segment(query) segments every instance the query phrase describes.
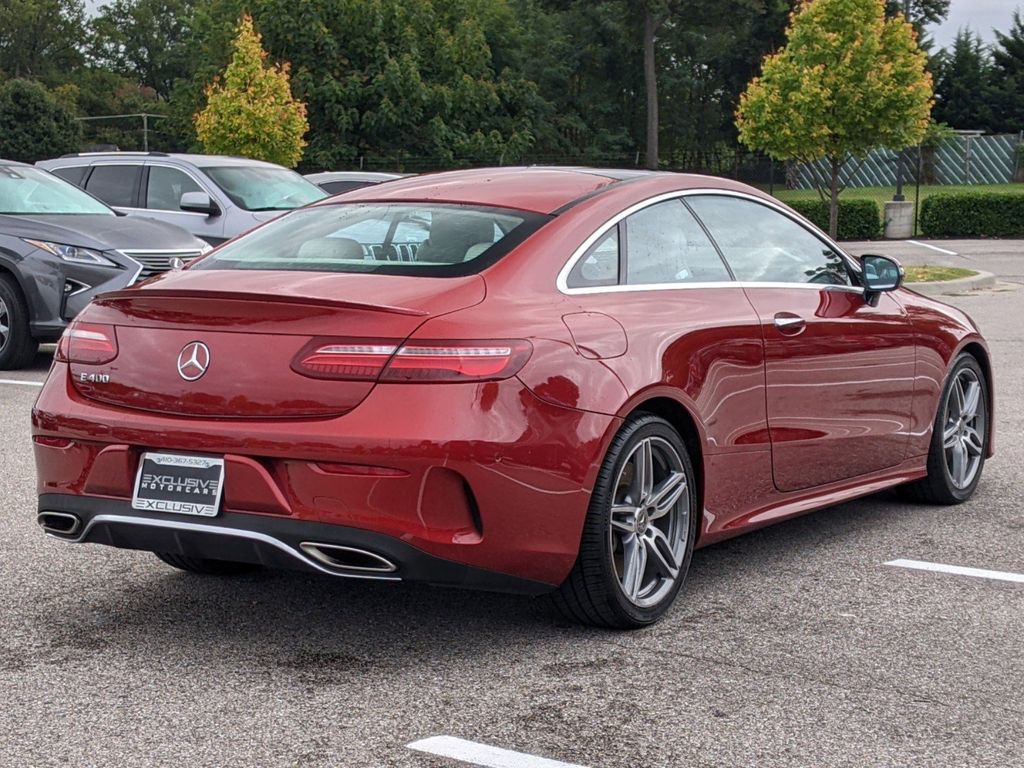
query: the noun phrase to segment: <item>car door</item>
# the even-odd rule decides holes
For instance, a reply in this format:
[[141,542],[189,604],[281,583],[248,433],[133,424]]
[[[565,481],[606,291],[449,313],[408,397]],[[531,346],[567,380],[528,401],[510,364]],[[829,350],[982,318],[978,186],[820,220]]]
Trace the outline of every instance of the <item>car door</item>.
[[142,203],[144,215],[182,227],[196,236],[212,244],[218,244],[226,239],[224,234],[225,224],[223,214],[211,215],[204,213],[180,210],[180,199],[185,192],[201,192],[213,196],[210,191],[196,178],[181,168],[151,162],[146,164],[146,172],[143,179]]
[[[647,205],[622,219],[594,242],[567,275],[565,292],[578,298],[581,311],[563,318],[585,355],[602,361],[626,392],[638,392],[656,385],[681,392],[702,424],[708,454],[767,451],[763,366],[763,345],[757,316],[738,283],[734,281],[713,243],[681,200],[674,198]],[[726,509],[720,509],[711,496],[707,501],[722,519],[737,512],[731,494]]]
[[758,314],[764,339],[766,400],[774,480],[779,491],[802,490],[897,466],[905,459],[908,444],[915,369],[915,342],[906,312],[896,297],[884,293],[867,302],[848,259],[796,218],[768,202],[733,195],[711,194],[688,196],[686,201],[704,223]]

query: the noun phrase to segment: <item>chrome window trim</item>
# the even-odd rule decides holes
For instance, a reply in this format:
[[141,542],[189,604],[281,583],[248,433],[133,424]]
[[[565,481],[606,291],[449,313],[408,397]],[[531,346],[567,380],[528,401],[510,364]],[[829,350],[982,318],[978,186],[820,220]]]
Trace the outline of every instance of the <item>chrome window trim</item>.
[[72,543],[82,543],[93,527],[99,523],[110,523],[128,525],[139,525],[183,531],[232,536],[264,543],[282,551],[320,572],[336,577],[393,581],[401,581],[401,576],[386,574],[363,574],[339,572],[325,567],[305,554],[276,538],[259,532],[238,528],[231,528],[209,524],[200,524],[184,521],[143,518],[117,514],[99,514],[94,516],[75,539],[47,533],[48,536]]
[[831,289],[863,293],[862,287],[807,283],[730,281],[663,284],[596,286],[572,288],[567,283],[569,275],[576,264],[601,237],[627,217],[650,206],[670,200],[702,195],[729,196],[761,204],[782,214],[838,253],[854,271],[860,273],[859,265],[831,238],[808,227],[809,222],[776,202],[743,192],[710,188],[695,188],[662,193],[636,203],[607,220],[574,251],[557,276],[556,285],[559,292],[566,295],[580,295],[617,292],[731,287],[754,288],[761,287],[778,288]]

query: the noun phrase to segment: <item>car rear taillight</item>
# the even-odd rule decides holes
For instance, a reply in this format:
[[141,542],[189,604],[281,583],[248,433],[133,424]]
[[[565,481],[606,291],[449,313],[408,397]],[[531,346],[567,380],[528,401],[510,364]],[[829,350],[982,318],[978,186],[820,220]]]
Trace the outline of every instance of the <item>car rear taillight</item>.
[[291,368],[297,372],[310,377],[344,380],[378,380],[385,382],[425,383],[498,380],[511,377],[521,369],[532,353],[532,345],[524,340],[420,341],[410,345],[381,340],[315,340],[298,355]]
[[90,364],[101,364],[109,362],[117,357],[118,351],[116,332],[114,326],[109,325],[74,321],[64,332],[60,339],[55,356],[58,361],[63,362]]

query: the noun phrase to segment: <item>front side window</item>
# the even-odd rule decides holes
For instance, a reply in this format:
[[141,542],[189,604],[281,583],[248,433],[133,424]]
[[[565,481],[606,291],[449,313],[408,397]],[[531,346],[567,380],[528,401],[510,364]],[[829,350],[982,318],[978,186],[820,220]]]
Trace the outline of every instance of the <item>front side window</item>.
[[708,229],[738,279],[749,282],[806,283],[830,285],[851,285],[850,273],[842,256],[802,225],[778,211],[757,202],[723,195],[688,196],[687,202]]
[[206,192],[189,175],[175,168],[154,165],[149,167],[149,172],[146,196],[146,208],[168,211],[179,211],[181,196],[187,192]]
[[131,207],[135,205],[136,192],[138,181],[141,175],[141,166],[135,165],[96,165],[86,183],[86,190],[111,206]]
[[432,276],[474,274],[497,260],[550,219],[546,216],[519,211],[473,206],[409,203],[356,203],[316,206],[291,213],[229,243],[195,265],[199,269],[245,269],[357,273],[364,272]]
[[626,283],[639,285],[696,282],[728,282],[731,278],[716,249],[693,216],[679,200],[673,199],[647,207],[625,219],[626,239]]
[[72,184],[46,172],[35,168],[19,166],[0,166],[0,214],[22,215],[33,214],[69,214],[116,215],[109,207]]
[[250,211],[291,210],[323,198],[328,195],[320,188],[295,172],[282,168],[251,166],[204,167],[204,172],[237,206]]

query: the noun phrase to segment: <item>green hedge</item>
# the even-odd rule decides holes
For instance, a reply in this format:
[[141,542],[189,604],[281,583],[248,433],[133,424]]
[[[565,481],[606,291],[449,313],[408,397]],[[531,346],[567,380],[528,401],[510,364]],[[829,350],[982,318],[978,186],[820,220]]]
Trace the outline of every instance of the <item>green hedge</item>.
[[[838,230],[837,240],[864,240],[879,237],[882,231],[882,215],[878,204],[874,200],[860,199],[839,200]],[[794,209],[827,233],[829,228],[829,205],[819,200],[800,200],[787,203]]]
[[972,192],[954,193],[937,193],[925,199],[922,204],[920,214],[920,227],[923,235],[933,237],[1007,237],[1024,236],[1024,193]]

